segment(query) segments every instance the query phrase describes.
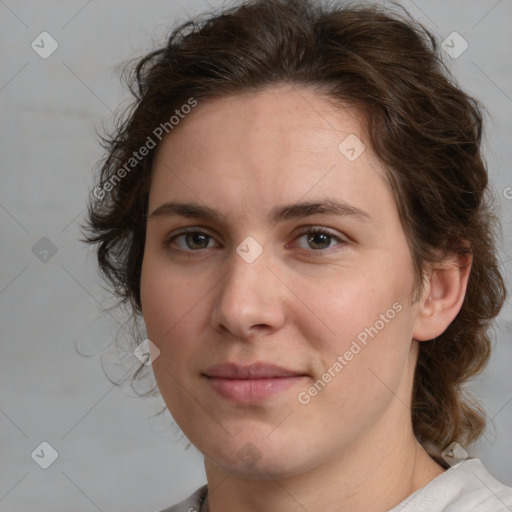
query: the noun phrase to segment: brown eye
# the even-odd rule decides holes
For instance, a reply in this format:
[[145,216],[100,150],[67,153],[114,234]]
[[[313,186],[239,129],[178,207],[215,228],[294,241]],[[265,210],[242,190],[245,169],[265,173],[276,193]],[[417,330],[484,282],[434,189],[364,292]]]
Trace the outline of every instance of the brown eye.
[[324,233],[312,233],[307,236],[307,241],[313,249],[324,249],[329,247],[331,239],[331,235]]
[[201,250],[213,247],[210,243],[215,240],[212,236],[202,231],[195,230],[191,230],[169,236],[164,243],[164,249],[170,249],[177,252],[188,253],[200,252]]
[[[306,246],[303,245],[298,247],[315,251],[320,251],[328,249],[337,245],[344,245],[346,242],[326,229],[318,227],[319,228],[311,227],[298,236],[297,239],[305,238],[306,242]],[[337,242],[333,246],[331,242]]]
[[190,249],[203,249],[208,246],[208,242],[210,238],[209,236],[203,233],[199,232],[191,232],[183,235],[184,237],[185,245]]

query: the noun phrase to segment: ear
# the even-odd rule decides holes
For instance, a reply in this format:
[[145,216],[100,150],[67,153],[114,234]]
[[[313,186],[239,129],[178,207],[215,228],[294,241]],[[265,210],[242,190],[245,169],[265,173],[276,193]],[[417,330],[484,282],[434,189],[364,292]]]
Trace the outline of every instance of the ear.
[[421,298],[417,304],[418,312],[414,325],[413,338],[419,341],[431,340],[441,335],[456,317],[462,307],[472,264],[472,255],[461,255],[450,253],[442,261],[438,267],[431,269],[424,283],[424,288]]

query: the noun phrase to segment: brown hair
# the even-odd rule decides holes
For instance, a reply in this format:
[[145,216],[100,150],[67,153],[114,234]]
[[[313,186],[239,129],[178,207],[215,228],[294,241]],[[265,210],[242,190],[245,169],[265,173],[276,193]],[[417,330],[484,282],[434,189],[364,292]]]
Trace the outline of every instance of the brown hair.
[[165,45],[140,59],[126,80],[135,99],[131,108],[117,124],[114,135],[102,139],[107,153],[101,168],[101,184],[90,198],[86,240],[97,245],[99,267],[121,301],[130,306],[135,316],[141,315],[140,282],[149,188],[154,151],[135,161],[134,156],[150,139],[156,143],[155,127],[164,126],[171,131],[170,116],[187,104],[284,83],[314,88],[327,98],[357,107],[362,112],[370,146],[387,168],[387,179],[395,197],[403,228],[408,238],[416,276],[415,290],[420,293],[427,264],[435,264],[437,252],[472,253],[473,261],[465,300],[458,315],[445,332],[436,339],[421,343],[415,378],[411,414],[416,437],[440,464],[440,454],[452,440],[464,445],[477,439],[485,425],[485,416],[479,405],[463,395],[461,386],[483,369],[490,355],[490,340],[486,330],[505,300],[505,285],[497,263],[495,240],[500,225],[492,211],[486,166],[481,155],[482,117],[480,104],[456,86],[441,58],[434,35],[407,16],[378,6],[327,5],[305,0],[257,0],[234,6],[218,14],[185,22],[174,30]]

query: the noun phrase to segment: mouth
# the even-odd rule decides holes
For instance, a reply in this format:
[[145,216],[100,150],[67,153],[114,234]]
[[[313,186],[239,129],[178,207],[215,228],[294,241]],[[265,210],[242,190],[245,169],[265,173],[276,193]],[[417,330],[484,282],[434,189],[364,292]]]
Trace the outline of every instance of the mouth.
[[226,399],[241,403],[248,403],[261,401],[286,390],[303,381],[308,376],[302,372],[284,368],[269,363],[258,362],[248,365],[241,365],[233,363],[223,363],[212,367],[205,371],[203,375],[218,394]]

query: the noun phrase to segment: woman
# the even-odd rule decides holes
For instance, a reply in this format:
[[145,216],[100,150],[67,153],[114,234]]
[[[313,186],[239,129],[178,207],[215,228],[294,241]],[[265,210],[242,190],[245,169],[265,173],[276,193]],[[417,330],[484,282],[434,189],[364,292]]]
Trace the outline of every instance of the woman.
[[132,77],[135,106],[107,143],[108,153],[89,210],[88,241],[98,244],[99,266],[120,296],[144,322],[147,333],[145,364],[151,364],[158,388],[169,411],[189,440],[203,453],[208,484],[169,511],[294,510],[399,511],[512,511],[512,490],[494,479],[477,459],[468,458],[466,449],[483,431],[486,421],[479,406],[461,392],[461,385],[482,370],[491,351],[487,328],[505,301],[505,283],[498,267],[494,235],[497,225],[490,206],[486,169],[480,153],[482,121],[478,103],[452,84],[430,33],[410,20],[379,7],[323,6],[311,1],[259,0],[239,5],[204,20],[185,23],[171,34],[167,46],[142,58]]

